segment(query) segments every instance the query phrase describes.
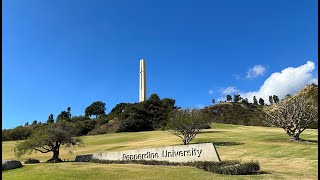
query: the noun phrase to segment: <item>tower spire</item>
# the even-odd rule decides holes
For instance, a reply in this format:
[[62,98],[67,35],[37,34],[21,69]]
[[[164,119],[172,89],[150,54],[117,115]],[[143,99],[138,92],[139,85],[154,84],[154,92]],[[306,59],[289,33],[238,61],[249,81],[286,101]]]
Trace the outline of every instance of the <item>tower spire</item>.
[[145,101],[146,97],[146,64],[143,58],[142,60],[141,58],[140,63],[140,73],[139,94],[139,102]]

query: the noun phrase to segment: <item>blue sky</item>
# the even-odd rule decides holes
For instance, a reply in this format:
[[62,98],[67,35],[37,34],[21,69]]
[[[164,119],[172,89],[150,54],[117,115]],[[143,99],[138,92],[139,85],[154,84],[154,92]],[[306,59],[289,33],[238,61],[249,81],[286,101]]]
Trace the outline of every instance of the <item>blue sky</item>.
[[276,93],[280,95],[288,93],[295,93],[307,84],[318,82],[318,2],[314,0],[259,0],[208,0],[192,1],[178,0],[174,1],[120,0],[96,0],[92,1],[76,0],[3,0],[2,19],[2,128],[11,128],[35,120],[45,122],[51,112],[55,117],[70,105],[72,115],[84,115],[85,108],[95,101],[100,100],[106,103],[108,113],[118,102],[137,102],[139,98],[139,60],[144,57],[147,67],[147,96],[155,92],[162,98],[167,97],[176,99],[176,105],[183,107],[193,107],[197,108],[210,105],[212,99],[221,100],[228,94],[240,93],[250,98],[254,94],[264,97],[269,93]]

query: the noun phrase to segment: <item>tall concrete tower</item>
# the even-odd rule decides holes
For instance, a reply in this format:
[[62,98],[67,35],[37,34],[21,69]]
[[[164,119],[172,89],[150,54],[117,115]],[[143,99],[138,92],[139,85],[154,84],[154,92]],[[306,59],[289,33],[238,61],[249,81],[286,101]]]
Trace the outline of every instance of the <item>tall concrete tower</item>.
[[140,61],[140,81],[139,86],[140,84],[139,89],[139,102],[145,101],[146,97],[146,65],[144,60],[142,58]]

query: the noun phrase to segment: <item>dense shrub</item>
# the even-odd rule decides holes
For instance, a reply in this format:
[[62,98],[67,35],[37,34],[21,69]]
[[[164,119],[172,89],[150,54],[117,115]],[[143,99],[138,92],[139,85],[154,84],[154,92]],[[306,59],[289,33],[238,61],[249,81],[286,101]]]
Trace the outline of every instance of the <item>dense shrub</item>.
[[164,165],[185,166],[189,166],[198,168],[207,171],[215,173],[233,175],[237,175],[254,174],[259,172],[260,168],[258,161],[254,162],[240,163],[240,161],[225,161],[215,162],[207,161],[185,162],[186,163],[180,162],[175,162],[148,160],[128,160],[124,161],[116,160],[103,160],[93,159],[89,161],[94,163],[111,164],[134,164],[155,165]]
[[41,162],[37,159],[29,158],[23,163],[26,164],[30,164],[39,163]]
[[110,133],[114,133],[118,131],[121,124],[120,120],[116,117],[115,118],[111,120],[107,123],[104,124],[100,126],[96,126],[96,128],[90,131],[87,135],[94,135]]
[[119,128],[119,132],[127,132],[146,131],[158,129],[165,127],[169,117],[169,113],[173,110],[178,108],[174,106],[176,100],[168,98],[165,98],[161,100],[158,95],[152,94],[149,99],[143,102],[132,104],[124,104],[124,103],[117,105],[117,108],[113,112],[118,113],[118,117],[119,117],[121,121],[121,125]]
[[71,121],[75,123],[76,122],[81,121],[90,120],[90,117],[89,116],[85,116],[79,115],[81,116],[73,116],[71,119]]
[[23,166],[20,161],[16,160],[3,160],[2,163],[2,171],[12,169],[23,167]]
[[77,130],[76,135],[79,136],[83,135],[87,135],[88,133],[89,132],[95,128],[97,123],[95,120],[87,120],[83,121],[77,121],[75,124],[75,129]]
[[32,132],[34,128],[33,127],[19,126],[13,129],[6,130],[2,130],[2,139],[3,141],[20,140],[24,140],[31,136]]

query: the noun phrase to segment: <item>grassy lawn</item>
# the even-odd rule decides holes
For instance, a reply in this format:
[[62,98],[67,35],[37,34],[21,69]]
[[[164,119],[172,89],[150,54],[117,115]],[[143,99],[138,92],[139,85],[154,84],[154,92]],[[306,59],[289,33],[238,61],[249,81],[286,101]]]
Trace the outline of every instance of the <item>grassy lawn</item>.
[[[219,124],[213,123],[213,129],[208,129],[199,134],[192,143],[212,142],[216,145],[219,155],[222,160],[240,160],[244,162],[258,159],[263,173],[258,175],[236,176],[215,174],[191,167],[165,166],[155,166],[131,164],[103,164],[85,163],[67,162],[55,164],[42,163],[33,165],[26,165],[21,168],[2,172],[3,179],[112,179],[218,179],[318,179],[318,130],[314,129],[309,129],[304,131],[301,136],[302,139],[310,141],[306,143],[294,143],[288,141],[288,137],[282,129],[278,128],[273,128]],[[76,155],[97,153],[101,152],[164,146],[173,145],[177,145],[182,143],[179,138],[165,131],[153,131],[149,132],[120,133],[90,136],[86,136],[82,137],[85,144],[85,148],[78,148],[70,155],[67,150],[62,149],[60,153],[60,158],[65,159],[74,160]],[[12,150],[16,141],[2,142],[2,159],[16,159]],[[19,161],[23,161],[29,157],[35,158],[44,161],[51,158],[52,154],[33,153],[35,154],[23,156]]]

